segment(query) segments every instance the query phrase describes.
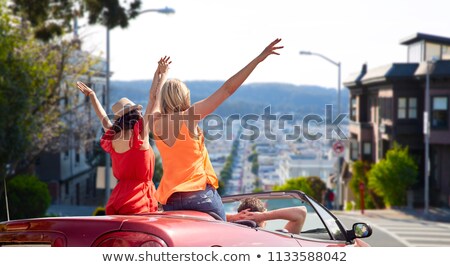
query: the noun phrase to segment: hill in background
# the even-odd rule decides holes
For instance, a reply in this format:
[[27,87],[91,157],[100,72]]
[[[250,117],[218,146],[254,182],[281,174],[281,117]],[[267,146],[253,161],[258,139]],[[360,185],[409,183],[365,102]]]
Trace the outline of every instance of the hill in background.
[[[333,88],[326,88],[318,86],[297,85],[280,83],[253,83],[242,85],[240,89],[222,104],[214,113],[224,117],[234,114],[263,114],[264,108],[270,105],[272,113],[293,114],[300,117],[312,113],[322,115],[327,104],[337,104],[337,90]],[[110,101],[113,103],[122,97],[126,96],[135,102],[145,106],[148,100],[149,89],[151,85],[151,80],[136,80],[134,81],[111,81],[111,90]],[[193,103],[210,95],[222,85],[224,81],[189,81],[185,83],[191,91],[191,100]],[[348,114],[348,102],[349,98],[348,89],[341,89],[341,111]]]

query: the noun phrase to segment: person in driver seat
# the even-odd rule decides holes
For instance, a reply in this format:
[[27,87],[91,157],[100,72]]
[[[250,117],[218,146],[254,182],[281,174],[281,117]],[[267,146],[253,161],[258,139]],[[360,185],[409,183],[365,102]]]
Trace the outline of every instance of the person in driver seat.
[[307,210],[305,206],[297,207],[292,207],[282,208],[270,211],[265,208],[264,203],[259,199],[254,197],[250,197],[242,200],[240,205],[237,210],[239,212],[236,214],[227,214],[227,221],[231,222],[241,220],[251,220],[257,223],[258,226],[264,228],[266,224],[266,221],[279,219],[288,220],[283,230],[284,231],[295,234],[299,234],[304,224],[305,218],[306,218]]

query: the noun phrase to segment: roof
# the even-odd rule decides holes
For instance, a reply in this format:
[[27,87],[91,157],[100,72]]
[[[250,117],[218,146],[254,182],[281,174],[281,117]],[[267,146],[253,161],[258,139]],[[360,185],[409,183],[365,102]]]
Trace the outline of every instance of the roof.
[[[365,84],[369,84],[379,82],[383,82],[395,80],[411,80],[426,75],[426,62],[422,62],[420,63],[395,63],[368,70],[362,77],[362,78],[358,76],[354,81],[349,80],[344,83],[346,86],[351,87],[358,86],[359,83]],[[435,78],[442,77],[450,77],[450,60],[438,60],[430,70],[430,75]]]
[[361,80],[361,82],[365,83],[369,81],[369,82],[375,80],[385,80],[385,76],[388,72],[392,66],[392,64],[388,64],[390,65],[381,66],[373,69],[369,69],[366,74],[365,74]]
[[416,70],[419,65],[418,63],[395,63],[387,65],[366,71],[368,72],[364,76],[361,81],[364,84],[375,82],[390,80],[408,79],[412,79],[415,75]]
[[344,82],[344,85],[348,87],[356,86],[356,85],[360,84],[361,80],[367,72],[367,64],[363,64],[360,72],[350,74]]
[[[450,60],[439,60],[434,63],[434,64],[432,68],[430,68],[430,75],[433,77],[450,77]],[[425,76],[426,74],[426,68],[427,62],[421,62],[419,66],[415,72],[415,76]]]
[[435,43],[450,45],[450,38],[439,36],[421,33],[417,33],[413,35],[403,39],[400,42],[400,44],[407,45],[421,41],[427,41]]

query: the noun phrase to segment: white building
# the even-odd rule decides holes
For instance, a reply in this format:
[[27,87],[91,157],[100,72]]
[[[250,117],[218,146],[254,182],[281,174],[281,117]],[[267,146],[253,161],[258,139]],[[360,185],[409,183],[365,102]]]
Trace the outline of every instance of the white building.
[[280,184],[285,183],[287,179],[298,177],[302,177],[315,176],[319,177],[326,183],[328,178],[331,174],[335,173],[335,165],[336,159],[327,155],[322,153],[322,151],[313,151],[301,150],[304,151],[300,154],[288,153],[283,154],[281,157],[280,163],[278,168],[278,172],[280,180]]
[[[69,205],[104,205],[104,190],[101,191],[97,190],[97,167],[88,163],[93,154],[95,141],[98,141],[101,135],[101,126],[88,98],[77,89],[75,83],[72,88],[66,88],[77,92],[70,97],[65,96],[61,102],[61,108],[71,107],[61,116],[61,122],[67,126],[66,130],[60,138],[60,146],[58,151],[42,153],[35,165],[37,175],[40,179],[48,184],[52,198],[52,204]],[[106,62],[101,59],[99,63],[92,67],[92,75],[80,77],[80,80],[86,83],[95,91],[98,98],[102,105],[105,105],[106,79]]]

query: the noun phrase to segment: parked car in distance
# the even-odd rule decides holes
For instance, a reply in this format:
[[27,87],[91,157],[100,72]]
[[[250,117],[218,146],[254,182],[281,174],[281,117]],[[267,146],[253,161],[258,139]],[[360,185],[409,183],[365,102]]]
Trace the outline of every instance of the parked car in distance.
[[241,200],[247,197],[256,197],[264,202],[265,207],[269,210],[293,206],[306,206],[307,214],[301,233],[295,234],[282,231],[286,221],[280,220],[269,221],[264,228],[259,227],[252,221],[224,222],[217,215],[187,210],[179,211],[162,211],[148,214],[130,215],[62,217],[49,217],[6,221],[0,223],[0,246],[35,246],[78,247],[203,247],[219,246],[228,247],[251,247],[255,246],[272,247],[291,247],[358,246],[354,239],[369,237],[372,233],[371,227],[365,223],[355,223],[351,229],[346,229],[339,219],[323,206],[302,192],[298,191],[279,191],[225,196],[223,200],[227,213],[235,213]]

